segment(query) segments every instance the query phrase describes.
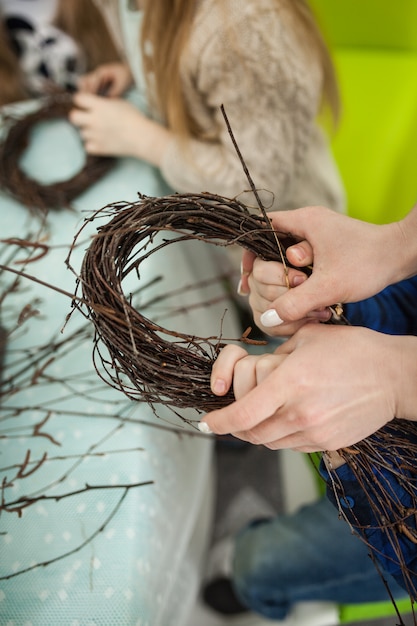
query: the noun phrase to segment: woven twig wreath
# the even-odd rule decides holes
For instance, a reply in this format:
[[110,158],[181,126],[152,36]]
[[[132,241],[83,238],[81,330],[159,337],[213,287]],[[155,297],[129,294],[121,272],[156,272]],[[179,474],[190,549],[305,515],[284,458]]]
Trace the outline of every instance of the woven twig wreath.
[[[114,215],[110,221],[99,229],[84,257],[80,277],[83,303],[81,307],[94,324],[96,333],[95,350],[105,368],[110,384],[124,392],[129,398],[153,403],[161,403],[180,408],[192,407],[204,412],[230,403],[234,396],[215,397],[210,390],[210,376],[212,365],[222,345],[220,338],[203,338],[179,333],[162,327],[147,318],[132,306],[123,291],[123,282],[132,272],[140,276],[141,263],[165,246],[180,241],[195,239],[223,246],[238,244],[254,252],[265,260],[281,259],[276,235],[262,217],[251,214],[245,205],[236,199],[231,200],[217,195],[205,193],[197,195],[179,194],[156,198],[141,196],[138,203],[111,205],[102,209]],[[156,246],[151,245],[155,234],[161,231],[169,231],[179,234],[175,239],[168,239]],[[109,358],[103,356],[100,345],[107,347]],[[280,237],[283,250],[290,241]]]
[[48,97],[42,105],[37,110],[22,117],[3,116],[3,122],[7,127],[6,135],[0,146],[0,187],[18,201],[30,209],[44,212],[51,208],[57,210],[69,207],[71,202],[108,172],[114,164],[115,160],[109,157],[100,157],[87,155],[83,167],[71,178],[51,184],[43,184],[25,173],[20,165],[20,159],[30,143],[32,130],[38,123],[60,118],[68,119],[68,114],[72,107],[72,97],[68,94],[59,94]]

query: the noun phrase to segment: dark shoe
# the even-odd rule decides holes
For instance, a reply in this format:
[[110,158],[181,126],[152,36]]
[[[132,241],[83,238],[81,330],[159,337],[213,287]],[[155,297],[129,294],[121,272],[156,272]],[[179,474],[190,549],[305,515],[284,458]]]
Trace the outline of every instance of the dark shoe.
[[203,588],[202,595],[203,600],[206,605],[218,613],[225,615],[239,615],[249,612],[248,608],[240,602],[235,593],[230,579],[226,578],[217,578],[209,583]]

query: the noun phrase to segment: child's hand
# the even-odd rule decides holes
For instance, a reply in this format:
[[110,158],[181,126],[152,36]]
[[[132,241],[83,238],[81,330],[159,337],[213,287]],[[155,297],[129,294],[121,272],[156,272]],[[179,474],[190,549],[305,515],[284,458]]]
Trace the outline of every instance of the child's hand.
[[242,295],[249,295],[249,303],[251,307],[256,325],[267,334],[274,336],[288,336],[292,335],[307,322],[315,321],[328,321],[332,313],[327,309],[313,311],[304,319],[294,322],[285,322],[280,325],[269,327],[263,324],[265,311],[271,310],[273,303],[290,288],[296,287],[304,282],[307,278],[306,274],[301,271],[290,268],[285,269],[282,263],[271,261],[267,262],[262,260],[249,251],[243,250],[241,279],[238,292]]
[[211,387],[214,394],[221,396],[226,394],[233,383],[233,387],[235,398],[238,399],[246,394],[260,383],[282,362],[285,357],[270,353],[259,355],[251,355],[244,349],[238,346],[230,344],[223,348],[215,362],[212,369],[211,382]]
[[80,77],[78,84],[79,91],[88,93],[105,95],[111,97],[117,97],[123,94],[133,83],[132,75],[128,65],[121,62],[105,64],[99,66],[94,70]]
[[76,107],[69,114],[70,121],[80,129],[80,133],[87,153],[95,155],[116,156],[130,156],[146,160],[155,165],[159,165],[171,133],[167,129],[146,117],[133,104],[121,99],[111,99],[85,93],[74,94],[74,103]]

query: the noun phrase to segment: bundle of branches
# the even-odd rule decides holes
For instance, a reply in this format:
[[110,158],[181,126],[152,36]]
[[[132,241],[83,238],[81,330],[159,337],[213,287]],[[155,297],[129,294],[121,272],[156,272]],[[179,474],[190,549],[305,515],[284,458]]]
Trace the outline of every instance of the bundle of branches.
[[0,188],[9,194],[31,210],[46,212],[49,209],[59,209],[69,207],[72,201],[109,171],[115,162],[113,158],[87,155],[82,168],[68,180],[64,180],[49,184],[45,184],[29,176],[22,168],[20,162],[22,156],[30,144],[32,131],[37,124],[55,119],[67,119],[72,106],[72,95],[60,92],[52,94],[45,99],[39,108],[32,112],[23,116],[4,114],[2,120],[6,131],[0,147]]
[[[210,389],[210,377],[212,366],[225,340],[221,337],[197,337],[161,327],[134,308],[123,290],[123,281],[131,274],[140,278],[141,263],[166,246],[191,239],[222,246],[237,244],[252,251],[264,260],[278,260],[289,265],[285,255],[286,248],[295,242],[291,235],[274,232],[267,218],[252,214],[242,202],[207,193],[201,194],[176,194],[160,198],[141,196],[136,203],[118,203],[104,208],[111,219],[99,229],[84,257],[79,280],[82,296],[73,302],[91,321],[95,327],[94,360],[99,359],[109,384],[119,389],[130,399],[180,408],[192,407],[198,411],[210,411],[233,402],[232,391],[222,397],[213,396]],[[417,423],[408,421],[395,420],[357,445],[339,451],[369,502],[377,527],[385,533],[407,582],[411,599],[417,596],[403,556],[401,540],[405,538],[415,546],[417,537],[411,527],[416,524],[417,502]],[[344,517],[367,542],[367,536],[359,521],[346,517],[344,484],[332,477],[335,496]],[[407,497],[407,503],[386,486],[383,471],[393,477]],[[164,231],[177,234],[176,238],[169,237],[152,246],[156,234]],[[349,324],[343,315],[334,315],[330,323]]]

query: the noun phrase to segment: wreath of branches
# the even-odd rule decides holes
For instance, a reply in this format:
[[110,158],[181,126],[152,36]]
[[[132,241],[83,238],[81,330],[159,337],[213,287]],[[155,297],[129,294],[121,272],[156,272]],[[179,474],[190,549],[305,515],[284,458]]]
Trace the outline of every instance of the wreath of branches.
[[34,127],[39,123],[56,119],[68,119],[69,112],[73,106],[71,94],[58,92],[48,96],[37,110],[22,117],[10,114],[4,114],[2,121],[6,128],[5,136],[0,146],[0,187],[11,196],[31,210],[45,212],[50,209],[58,210],[69,207],[72,201],[109,171],[114,166],[115,158],[107,157],[87,155],[82,168],[69,179],[49,184],[44,184],[28,175],[22,168],[20,164],[21,157],[29,146]]
[[[140,195],[139,202],[109,205],[103,209],[114,217],[106,224],[99,228],[84,257],[79,279],[82,291],[81,304],[75,304],[94,324],[96,335],[94,350],[104,368],[110,384],[119,389],[130,399],[145,401],[152,405],[156,403],[178,408],[195,408],[200,411],[209,411],[226,405],[233,400],[232,392],[222,397],[213,396],[210,389],[210,376],[213,363],[224,344],[220,337],[199,337],[164,328],[136,310],[124,292],[124,282],[131,273],[140,278],[142,263],[152,255],[171,244],[194,239],[222,246],[237,244],[250,250],[265,260],[281,260],[286,246],[295,240],[280,234],[278,248],[276,234],[262,216],[253,215],[241,201],[207,193],[195,194],[175,194],[157,198]],[[155,236],[163,231],[176,234],[152,246]],[[104,356],[103,345],[110,357]],[[251,342],[246,336],[239,340]]]

